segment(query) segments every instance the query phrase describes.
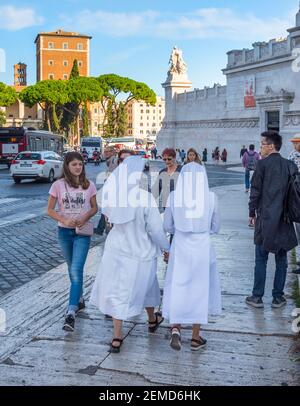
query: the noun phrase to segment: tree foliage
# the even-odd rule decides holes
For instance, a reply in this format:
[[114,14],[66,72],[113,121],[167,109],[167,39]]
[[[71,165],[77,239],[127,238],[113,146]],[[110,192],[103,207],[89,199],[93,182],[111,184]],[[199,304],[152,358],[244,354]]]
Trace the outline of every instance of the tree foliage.
[[[104,122],[108,124],[104,125],[105,130],[105,134],[111,133],[105,136],[123,136],[126,132],[126,126],[127,122],[126,115],[126,106],[132,99],[144,101],[151,105],[155,105],[156,101],[156,93],[144,83],[136,81],[132,79],[114,74],[105,74],[107,75],[102,75],[97,78],[103,90],[104,96],[102,100],[102,107],[106,113],[104,117]],[[125,94],[126,98],[124,102],[118,101],[118,96]],[[110,103],[106,103],[108,99]]]
[[1,110],[0,111],[0,126],[3,126],[6,122],[6,117],[5,113]]
[[5,107],[7,107],[13,104],[17,101],[18,97],[18,95],[16,91],[13,87],[8,86],[1,82],[0,83],[0,106]]

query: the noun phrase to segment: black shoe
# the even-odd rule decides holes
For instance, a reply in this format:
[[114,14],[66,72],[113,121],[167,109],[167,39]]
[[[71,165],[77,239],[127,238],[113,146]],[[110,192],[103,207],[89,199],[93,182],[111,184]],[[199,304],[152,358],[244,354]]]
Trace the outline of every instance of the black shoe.
[[263,308],[264,306],[262,299],[260,297],[250,296],[251,297],[247,297],[245,301],[246,301],[247,304],[252,306],[256,308]]
[[272,308],[280,308],[286,305],[287,303],[286,298],[285,300],[284,296],[279,297],[275,298],[274,298],[272,302]]
[[111,321],[112,317],[113,316],[106,314],[105,314],[105,318],[108,319],[110,319]]
[[300,267],[299,269],[293,270],[292,271],[293,274],[300,275]]
[[84,299],[81,299],[83,300],[78,303],[78,308],[76,312],[75,312],[76,314],[80,312],[85,309],[86,306],[85,303]]
[[65,321],[63,326],[63,330],[70,332],[72,332],[74,331],[75,321],[75,317],[74,319],[73,315],[70,314],[66,316]]

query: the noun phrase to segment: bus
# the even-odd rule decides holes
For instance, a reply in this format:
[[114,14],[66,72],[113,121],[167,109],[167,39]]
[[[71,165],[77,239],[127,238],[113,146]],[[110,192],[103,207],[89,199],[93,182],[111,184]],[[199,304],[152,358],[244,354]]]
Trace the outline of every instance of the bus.
[[48,131],[38,130],[34,128],[20,127],[0,127],[0,164],[6,164],[9,168],[12,161],[18,153],[25,151],[44,151],[42,150],[53,151],[62,156],[63,150],[63,137],[60,135],[54,134]]
[[143,140],[138,139],[134,137],[118,137],[114,138],[111,138],[109,143],[108,146],[113,146],[119,149],[127,148],[130,149],[135,149],[142,146],[143,144]]
[[81,152],[82,152],[84,148],[87,151],[88,155],[88,159],[89,161],[93,160],[93,153],[97,147],[97,149],[100,153],[101,157],[102,160],[103,152],[103,142],[101,137],[97,137],[93,136],[94,137],[82,137],[81,140]]

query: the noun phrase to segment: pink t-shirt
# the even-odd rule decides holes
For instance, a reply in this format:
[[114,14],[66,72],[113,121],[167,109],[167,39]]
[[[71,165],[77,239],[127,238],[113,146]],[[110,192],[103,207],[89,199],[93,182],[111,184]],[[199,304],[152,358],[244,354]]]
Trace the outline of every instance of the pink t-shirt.
[[[74,218],[79,217],[90,210],[91,206],[90,202],[91,198],[97,194],[97,190],[93,182],[90,181],[89,189],[84,190],[80,185],[77,189],[72,187],[63,179],[59,179],[53,183],[49,191],[49,194],[57,199],[58,209],[59,214],[65,217]],[[61,227],[68,228],[67,226],[59,222],[57,223]]]

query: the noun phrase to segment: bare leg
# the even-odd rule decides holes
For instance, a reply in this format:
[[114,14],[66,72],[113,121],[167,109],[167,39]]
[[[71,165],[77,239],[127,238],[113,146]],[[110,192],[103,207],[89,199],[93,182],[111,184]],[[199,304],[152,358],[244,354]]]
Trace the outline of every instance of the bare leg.
[[193,324],[192,329],[192,339],[199,340],[200,334],[200,324]]
[[148,319],[149,323],[155,323],[156,321],[156,315],[155,317],[154,307],[147,307],[146,310],[148,315]]
[[[114,338],[117,338],[122,339],[122,320],[120,320],[113,318],[114,332]],[[114,342],[113,346],[117,347],[121,345],[121,343],[115,342]]]

